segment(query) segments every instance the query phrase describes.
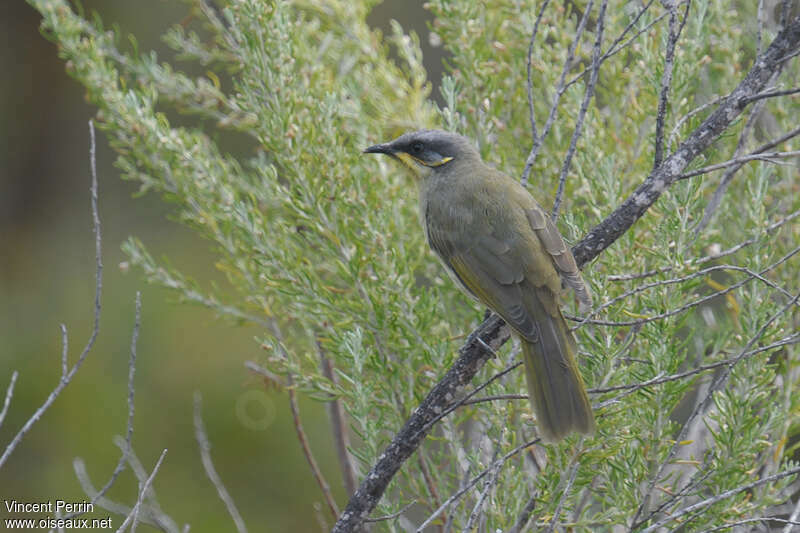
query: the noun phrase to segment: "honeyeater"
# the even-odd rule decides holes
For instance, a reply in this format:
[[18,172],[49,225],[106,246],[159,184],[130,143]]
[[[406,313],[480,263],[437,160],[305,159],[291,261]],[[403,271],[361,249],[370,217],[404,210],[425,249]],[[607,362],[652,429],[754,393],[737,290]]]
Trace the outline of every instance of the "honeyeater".
[[518,181],[484,163],[472,142],[463,136],[439,130],[421,130],[404,134],[391,142],[370,146],[364,152],[386,154],[401,162],[418,178],[420,215],[428,243],[452,276],[465,291],[501,316],[520,338],[529,397],[543,440],[550,442],[560,441],[571,432],[593,433],[595,423],[583,382],[575,361],[576,344],[560,310],[559,298],[565,285],[575,290],[582,311],[591,308],[591,297],[569,249],[549,216]]

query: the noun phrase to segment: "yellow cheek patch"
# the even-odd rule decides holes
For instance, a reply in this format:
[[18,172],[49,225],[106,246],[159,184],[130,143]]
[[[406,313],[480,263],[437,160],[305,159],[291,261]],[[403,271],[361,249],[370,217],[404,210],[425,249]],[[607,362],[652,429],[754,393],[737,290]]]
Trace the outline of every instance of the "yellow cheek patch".
[[440,160],[440,161],[432,163],[427,163],[427,166],[436,167],[440,166],[454,159],[452,158],[454,157],[445,157]]
[[395,154],[404,164],[413,169],[416,165],[420,165],[430,167],[438,167],[452,160],[452,157],[445,157],[438,161],[434,162],[426,162],[407,153],[403,152],[399,152]]

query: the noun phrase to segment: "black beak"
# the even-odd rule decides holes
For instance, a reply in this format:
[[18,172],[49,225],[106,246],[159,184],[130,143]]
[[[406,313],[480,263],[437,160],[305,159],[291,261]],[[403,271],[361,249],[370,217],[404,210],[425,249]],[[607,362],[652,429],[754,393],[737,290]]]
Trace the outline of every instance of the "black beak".
[[394,149],[391,147],[390,143],[384,143],[380,144],[374,145],[365,149],[363,153],[377,153],[391,155],[394,153]]

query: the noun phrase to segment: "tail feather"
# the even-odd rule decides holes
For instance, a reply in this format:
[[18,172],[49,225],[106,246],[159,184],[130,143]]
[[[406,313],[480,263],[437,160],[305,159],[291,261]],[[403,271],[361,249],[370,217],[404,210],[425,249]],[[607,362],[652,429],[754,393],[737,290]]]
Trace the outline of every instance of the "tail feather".
[[521,339],[529,397],[543,438],[546,442],[556,442],[561,440],[573,431],[585,434],[594,433],[595,422],[583,381],[574,359],[575,342],[560,311],[556,310],[555,317],[543,306],[538,296],[534,294],[529,309],[538,330],[538,339]]

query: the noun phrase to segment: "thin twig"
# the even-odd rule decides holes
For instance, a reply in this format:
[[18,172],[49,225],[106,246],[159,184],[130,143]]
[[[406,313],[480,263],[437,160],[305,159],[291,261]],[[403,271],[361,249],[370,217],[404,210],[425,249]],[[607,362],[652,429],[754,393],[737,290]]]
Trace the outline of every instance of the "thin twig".
[[496,484],[501,470],[501,464],[496,461],[497,449],[490,468],[490,474],[484,482],[483,490],[481,492],[468,518],[468,520],[463,530],[465,532],[471,532],[476,525],[478,520],[481,515],[483,506],[486,499],[493,488]]
[[688,430],[699,415],[704,412],[710,404],[714,393],[722,389],[735,365],[745,358],[747,353],[758,340],[762,338],[765,331],[777,318],[783,314],[800,299],[800,292],[795,297],[767,320],[750,339],[741,351],[713,381],[709,387],[703,400],[699,402],[684,424],[669,452],[658,468],[655,475],[651,478],[642,500],[631,522],[631,530],[636,529],[648,521],[652,515],[639,519],[649,502],[655,485],[661,477],[664,470],[675,455],[680,444],[686,437]]
[[27,433],[51,406],[63,390],[72,380],[93,347],[99,333],[99,325],[101,310],[102,278],[103,271],[102,256],[102,239],[98,205],[98,194],[97,177],[95,161],[95,133],[93,121],[89,120],[89,126],[90,136],[91,206],[93,229],[95,236],[95,285],[94,316],[92,330],[86,345],[73,366],[68,372],[64,373],[64,363],[66,350],[65,329],[62,324],[62,375],[58,383],[48,396],[44,402],[27,421],[7,446],[4,452],[0,457],[0,470],[5,463]]
[[687,514],[707,507],[740,493],[765,484],[793,475],[800,473],[800,467],[796,467],[761,479],[757,481],[734,488],[686,507],[654,524],[642,531],[642,533],[650,533],[657,530],[664,525]]
[[451,505],[479,482],[484,477],[489,473],[496,463],[502,465],[517,454],[535,444],[539,443],[541,439],[537,437],[516,447],[503,456],[495,461],[485,469],[474,477],[455,493],[451,496],[438,508],[416,529],[416,533],[420,533],[447,508]]
[[777,97],[784,96],[792,95],[800,93],[800,88],[794,88],[792,89],[776,91],[769,91],[760,93],[747,97],[742,100],[742,103],[747,104],[751,103],[758,100]]
[[[641,325],[671,317],[677,315],[717,297],[733,291],[755,279],[759,280],[772,287],[786,294],[784,290],[762,276],[766,273],[773,270],[790,259],[800,251],[800,245],[775,262],[756,273],[746,268],[733,265],[721,265],[713,266],[683,277],[659,281],[646,284],[628,291],[600,305],[585,317],[581,318],[564,315],[568,318],[580,322],[571,329],[576,330],[587,323],[606,326],[630,326]],[[684,282],[717,270],[732,270],[745,272],[749,275],[744,279],[725,288],[689,302],[678,308],[650,317],[642,318],[631,321],[609,321],[592,319],[598,312],[633,295],[655,287]]]
[[[341,402],[334,396],[326,405],[331,424],[331,428],[343,479],[343,483],[348,496],[354,493],[357,487],[356,475],[349,449],[350,445],[345,415]],[[336,387],[338,383],[338,379],[334,371],[333,363],[326,355],[320,343],[316,342],[323,375]]]
[[[441,499],[436,484],[433,479],[430,470],[427,465],[427,461],[424,447],[420,447],[417,452],[418,465],[419,465],[427,489],[433,500],[433,504],[438,508],[441,504]],[[444,529],[444,525],[440,525],[440,531]]]
[[664,127],[666,116],[667,107],[672,81],[674,65],[674,55],[678,39],[687,19],[687,14],[691,3],[687,3],[682,23],[678,25],[678,17],[677,6],[672,2],[664,2],[665,5],[669,5],[670,20],[669,23],[669,36],[667,42],[665,54],[664,67],[662,74],[656,121],[654,156],[653,170],[657,169],[662,164],[664,148]]
[[537,494],[535,492],[525,505],[519,515],[515,524],[507,533],[522,533],[527,525],[535,508],[537,497],[536,499]]
[[527,186],[528,181],[531,169],[542,146],[544,139],[550,131],[555,120],[560,99],[564,93],[565,81],[568,72],[572,68],[577,47],[581,40],[588,19],[593,7],[594,0],[589,0],[579,24],[574,38],[568,49],[568,52],[558,81],[556,85],[548,117],[545,123],[542,131],[538,137],[534,138],[530,152],[526,160],[521,179],[522,186]]
[[[727,359],[697,367],[693,369],[665,376],[658,376],[649,380],[633,384],[587,389],[588,394],[597,394],[618,391],[622,390],[632,392],[645,388],[665,383],[682,379],[721,367],[728,366],[736,362],[739,356]],[[747,352],[743,354],[743,358],[747,358],[751,356],[784,346],[794,344],[800,343],[800,334],[793,334],[773,343]],[[621,397],[618,397],[613,399],[616,401]]]
[[315,479],[319,485],[329,509],[334,519],[339,516],[338,508],[331,492],[330,487],[318,466],[312,452],[300,418],[299,406],[297,400],[292,377],[288,375],[288,388],[287,388],[294,426],[303,452]]
[[[748,246],[758,241],[761,235],[746,240],[723,251],[717,252],[695,259],[686,260],[683,265],[687,267],[694,265],[699,265],[731,255]],[[632,274],[612,275],[606,277],[606,281],[625,281],[641,279],[672,271],[676,267],[666,266],[644,272]],[[762,230],[765,235],[781,227],[787,223],[800,216],[800,210],[797,210],[783,218],[769,225]]]
[[2,410],[0,410],[0,427],[2,427],[3,422],[9,408],[11,400],[13,396],[15,384],[17,380],[18,376],[18,371],[12,371],[11,379],[7,388],[4,402]]
[[[642,318],[630,321],[612,321],[591,319],[595,312],[584,318],[573,317],[565,314],[565,317],[578,321],[578,325],[571,329],[575,330],[587,323],[591,324],[616,327],[640,325],[660,320],[681,314],[689,309],[700,305],[712,299],[726,294],[733,291],[755,279],[759,279],[776,288],[773,283],[763,278],[763,274],[772,270],[785,262],[800,251],[799,245],[776,262],[757,273],[748,271],[742,267],[737,267],[730,265],[721,265],[725,268],[750,272],[745,279],[718,291],[713,292],[705,296],[689,302],[678,308],[650,317]],[[627,297],[631,293],[636,293],[657,284],[650,284],[635,289],[615,298],[604,304],[599,308],[604,308],[614,302],[620,300],[623,296]],[[717,267],[710,267],[704,271],[713,271]],[[671,283],[677,280],[664,280]],[[696,276],[691,275],[686,278]]]
[[117,533],[122,533],[132,520],[131,531],[135,531],[136,525],[138,521],[138,513],[145,496],[152,482],[160,468],[167,451],[166,447],[162,452],[150,475],[141,486],[136,503],[119,528],[118,528]]
[[529,42],[526,65],[527,77],[527,95],[529,111],[529,119],[531,127],[531,133],[534,140],[538,137],[538,132],[534,109],[532,72],[532,58],[536,35],[545,10],[551,0],[545,0],[542,5],[537,15]]
[[782,533],[790,533],[794,529],[792,525],[800,525],[797,522],[798,516],[800,516],[800,498],[799,496],[797,501],[784,529],[783,529]]
[[378,517],[372,518],[368,518],[363,521],[366,523],[372,523],[391,520],[395,519],[402,515],[406,511],[412,507],[417,501],[412,501],[396,512],[389,515]]
[[[128,412],[126,425],[125,444],[122,449],[122,453],[109,479],[103,487],[91,496],[91,502],[94,504],[98,502],[114,484],[119,476],[125,468],[128,459],[127,455],[131,447],[132,435],[134,426],[133,421],[135,410],[135,388],[134,383],[137,352],[137,346],[141,323],[141,293],[137,290],[135,302],[135,314],[133,331],[131,341],[130,354],[128,368],[127,399]],[[64,517],[66,518],[73,518],[85,514],[85,512],[75,512]]]
[[[584,438],[582,435],[576,447],[576,450],[570,462],[569,473],[566,483],[562,491],[561,491],[559,500],[550,522],[543,532],[545,533],[552,533],[560,515],[564,504],[577,475],[577,472],[580,465],[579,457],[583,453],[582,448]],[[561,479],[563,480],[563,475]]]
[[597,82],[600,65],[601,48],[605,27],[606,10],[608,1],[603,0],[598,17],[595,42],[593,47],[591,75],[585,90],[575,127],[571,138],[569,147],[564,158],[558,181],[558,185],[551,216],[552,221],[556,221],[564,192],[566,180],[577,146],[577,142],[581,135],[586,114],[590,103],[594,95],[594,90]]
[[757,153],[733,158],[725,162],[708,166],[682,174],[678,179],[686,179],[725,168],[735,166],[740,166],[744,163],[755,161],[761,161],[774,163],[771,158],[787,158],[800,156],[800,151],[790,151],[786,152],[777,152]]
[[[649,0],[617,37],[612,43],[607,52],[606,51],[600,59],[600,65],[607,60],[632,44],[638,37],[647,32],[656,24],[665,18],[668,12],[662,14],[639,30],[626,41],[620,44],[628,33],[638,22],[645,13],[651,7],[655,0]],[[588,71],[592,67],[586,67],[565,84],[564,91],[579,81]],[[679,3],[687,2],[689,0],[683,0]]]
[[225,505],[239,533],[247,533],[247,528],[237,508],[233,499],[228,492],[223,483],[214,466],[210,451],[211,447],[202,417],[202,398],[200,392],[195,392],[194,397],[194,414],[193,418],[195,433],[195,437],[200,451],[202,463],[207,476],[216,489],[219,496]]
[[[745,164],[741,163],[728,167],[725,171],[704,210],[702,218],[693,230],[693,234],[695,238],[710,224],[715,212],[721,203],[724,195],[733,179],[738,172]],[[750,134],[754,127],[757,119],[764,105],[764,101],[759,101],[751,109],[740,135],[733,155],[734,159],[740,157],[744,151]],[[770,83],[778,77],[782,69],[778,67],[770,79]]]

